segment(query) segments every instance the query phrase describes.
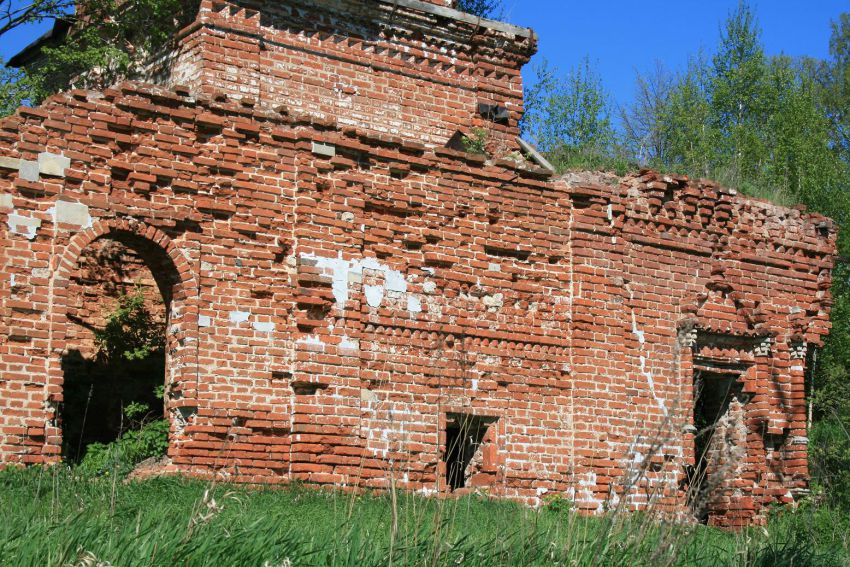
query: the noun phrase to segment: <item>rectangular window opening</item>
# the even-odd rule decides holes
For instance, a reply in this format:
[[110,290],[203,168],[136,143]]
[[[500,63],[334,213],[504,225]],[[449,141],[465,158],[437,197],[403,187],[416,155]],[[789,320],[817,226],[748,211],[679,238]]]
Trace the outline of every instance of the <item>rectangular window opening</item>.
[[446,483],[451,492],[468,486],[472,477],[489,467],[487,446],[493,443],[494,424],[498,418],[487,416],[477,416],[466,414],[446,414],[445,449],[443,458],[445,465]]

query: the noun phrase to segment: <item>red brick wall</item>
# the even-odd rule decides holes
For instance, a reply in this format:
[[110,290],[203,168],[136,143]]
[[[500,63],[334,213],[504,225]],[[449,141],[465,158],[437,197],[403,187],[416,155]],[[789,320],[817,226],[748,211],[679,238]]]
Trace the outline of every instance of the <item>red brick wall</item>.
[[[508,26],[509,33],[479,25],[476,19],[449,21],[441,16],[382,2],[351,0],[325,5],[318,11],[309,1],[269,2],[258,12],[255,3],[202,1],[196,23],[183,31],[176,54],[156,67],[156,78],[170,85],[183,85],[210,96],[222,93],[261,107],[310,115],[374,133],[402,137],[431,145],[444,145],[458,130],[468,135],[474,126],[488,126],[492,149],[506,155],[517,148],[518,122],[522,114],[522,78],[519,71],[536,50],[536,38],[530,30]],[[509,109],[508,121],[493,123],[478,114],[478,102],[497,104]]]
[[[710,512],[713,523],[736,525],[751,522],[766,503],[787,500],[807,484],[803,382],[805,344],[819,344],[828,329],[829,285],[836,234],[826,218],[747,199],[711,183],[644,173],[623,177],[575,173],[554,181],[508,161],[490,161],[412,139],[381,134],[381,120],[355,130],[342,110],[338,119],[269,110],[270,106],[220,93],[206,96],[129,83],[102,93],[73,91],[0,123],[0,165],[0,462],[57,462],[62,441],[55,410],[62,400],[61,355],[71,349],[70,291],[79,256],[100,236],[135,242],[155,276],[170,286],[167,375],[172,470],[253,482],[305,481],[385,488],[392,474],[398,486],[427,493],[445,490],[447,424],[459,414],[477,416],[488,428],[470,466],[468,487],[537,504],[549,494],[562,492],[584,511],[602,511],[606,506],[686,508],[687,467],[694,464],[693,375],[708,368],[742,369],[741,458],[730,467],[717,463]],[[436,122],[427,111],[415,116],[425,134]]]

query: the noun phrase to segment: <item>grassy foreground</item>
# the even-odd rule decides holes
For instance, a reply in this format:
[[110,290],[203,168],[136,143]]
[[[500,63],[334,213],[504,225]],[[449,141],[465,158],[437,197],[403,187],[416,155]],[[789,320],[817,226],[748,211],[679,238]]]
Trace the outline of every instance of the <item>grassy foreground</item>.
[[357,495],[295,487],[273,490],[212,484],[175,477],[128,483],[107,478],[82,478],[58,468],[0,471],[0,565],[23,566],[242,565],[268,567],[307,565],[736,565],[850,565],[850,522],[845,514],[807,506],[776,515],[768,529],[758,528],[735,534],[699,526],[682,526],[662,522],[648,514],[623,514],[591,519],[572,513],[562,500],[538,510],[478,496],[446,501],[400,493],[394,507],[390,495]]

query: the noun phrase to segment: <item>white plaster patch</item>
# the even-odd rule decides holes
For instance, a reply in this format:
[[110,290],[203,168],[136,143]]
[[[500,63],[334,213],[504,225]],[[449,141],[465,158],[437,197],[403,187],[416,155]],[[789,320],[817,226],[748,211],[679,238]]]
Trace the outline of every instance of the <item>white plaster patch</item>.
[[8,215],[7,221],[10,231],[16,234],[20,234],[26,236],[29,240],[33,240],[35,238],[37,229],[41,226],[41,220],[23,216],[13,213]]
[[422,310],[422,306],[421,301],[418,296],[413,295],[409,295],[407,302],[407,310],[411,313],[420,313]]
[[210,317],[205,315],[201,315],[200,317],[199,315],[198,323],[199,327],[210,327],[211,325],[211,319]]
[[253,329],[259,332],[270,333],[275,330],[275,323],[271,322],[253,322],[252,325]]
[[[663,399],[659,397],[656,391],[653,375],[647,368],[646,360],[646,356],[641,354],[639,358],[640,362],[640,372],[646,377],[650,392],[665,417],[669,414]],[[632,331],[638,340],[642,352],[645,348],[645,332],[638,328],[634,307],[631,309],[632,327]],[[629,289],[630,299],[633,299],[633,294]]]
[[320,337],[316,335],[310,335],[300,339],[297,341],[299,344],[319,346],[323,346],[324,344]]
[[240,311],[231,311],[229,314],[229,320],[234,323],[239,323],[243,322],[248,321],[250,316],[250,312]]
[[[322,257],[311,254],[302,254],[301,258],[314,262],[315,266],[331,273],[332,285],[332,291],[338,308],[343,310],[350,296],[350,284],[361,281],[364,269],[382,273],[384,280],[383,286],[368,286],[363,290],[367,295],[366,299],[370,306],[375,307],[379,306],[383,299],[384,292],[390,292],[407,293],[408,283],[404,275],[400,272],[380,263],[377,258],[366,258],[351,260],[342,260],[341,255],[335,258]],[[377,289],[368,290],[372,288],[380,288],[380,295]]]
[[339,344],[339,349],[352,350],[359,350],[360,346],[359,345],[359,341],[353,340],[346,336],[343,336]]
[[13,208],[13,199],[12,195],[8,194],[0,194],[0,208]]
[[381,286],[368,285],[364,287],[364,294],[366,298],[367,302],[369,306],[375,308],[379,307],[383,299],[384,293],[384,288]]
[[74,225],[83,228],[90,228],[92,225],[92,219],[89,213],[89,207],[83,204],[65,201],[57,201],[55,205],[49,211],[55,223]]

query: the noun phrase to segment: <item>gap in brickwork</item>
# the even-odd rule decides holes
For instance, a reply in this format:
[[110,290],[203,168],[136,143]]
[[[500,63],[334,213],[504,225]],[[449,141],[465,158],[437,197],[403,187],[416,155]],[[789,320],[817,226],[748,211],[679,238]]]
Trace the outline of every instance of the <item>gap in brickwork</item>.
[[[142,294],[143,306],[136,312],[146,314],[142,320],[148,324],[141,332],[154,331],[149,336],[163,336],[167,318],[167,302],[154,275],[157,262],[147,262],[144,256],[156,257],[158,251],[151,245],[149,250],[138,250],[139,242],[132,242],[133,246],[118,239],[100,238],[84,249],[78,260],[76,270],[71,279],[67,317],[69,321],[68,347],[61,361],[63,376],[63,402],[60,407],[60,422],[63,433],[63,457],[69,462],[80,462],[90,444],[112,442],[136,423],[164,418],[164,405],[161,397],[165,382],[166,355],[164,345],[156,345],[144,356],[134,351],[141,337],[138,329],[119,329],[113,324],[108,347],[97,339],[107,327],[109,315],[115,313],[121,298]],[[142,404],[148,408],[129,420],[126,407],[132,403]]]
[[694,389],[694,408],[693,419],[696,430],[695,441],[695,466],[694,477],[696,484],[692,497],[692,508],[696,519],[703,523],[708,523],[710,515],[717,512],[719,496],[735,472],[740,440],[735,438],[734,417],[731,410],[733,405],[740,406],[747,402],[739,372],[720,372],[697,370],[695,374]]
[[444,458],[446,477],[446,484],[452,492],[467,487],[475,469],[479,468],[484,460],[483,445],[496,418],[461,414],[447,414],[445,436],[446,440]]

